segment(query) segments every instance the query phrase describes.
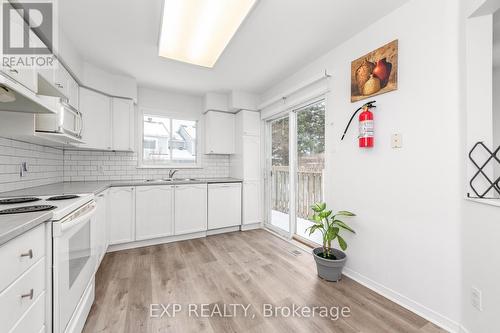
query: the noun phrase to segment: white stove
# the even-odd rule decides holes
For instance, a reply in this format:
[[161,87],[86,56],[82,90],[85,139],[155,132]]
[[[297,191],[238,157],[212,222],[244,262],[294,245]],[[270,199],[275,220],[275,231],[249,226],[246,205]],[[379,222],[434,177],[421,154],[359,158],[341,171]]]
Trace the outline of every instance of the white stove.
[[62,219],[66,216],[77,210],[94,199],[94,195],[86,193],[86,194],[47,196],[34,196],[24,197],[6,198],[0,199],[0,214],[17,214],[38,211],[53,210],[53,221],[58,221]]
[[97,265],[97,237],[95,233],[98,229],[94,218],[96,210],[96,205],[93,194],[78,194],[74,195],[44,196],[7,198],[0,199],[0,214],[21,214],[36,211],[52,211],[53,215],[52,222],[52,261],[53,295],[52,299],[53,311],[53,331],[57,333],[69,332],[80,332],[93,300],[94,292],[94,276]]

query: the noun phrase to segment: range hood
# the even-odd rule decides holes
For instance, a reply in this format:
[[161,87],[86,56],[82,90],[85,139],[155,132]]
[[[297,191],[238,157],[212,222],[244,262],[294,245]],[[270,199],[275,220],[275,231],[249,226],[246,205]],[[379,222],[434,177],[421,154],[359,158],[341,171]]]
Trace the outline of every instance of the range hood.
[[4,75],[0,72],[0,86],[7,88],[9,92],[5,91],[4,97],[8,100],[12,100],[12,95],[15,100],[8,102],[0,102],[0,111],[20,112],[36,114],[38,113],[45,114],[54,114],[57,112],[52,105],[41,98],[36,94],[27,88]]

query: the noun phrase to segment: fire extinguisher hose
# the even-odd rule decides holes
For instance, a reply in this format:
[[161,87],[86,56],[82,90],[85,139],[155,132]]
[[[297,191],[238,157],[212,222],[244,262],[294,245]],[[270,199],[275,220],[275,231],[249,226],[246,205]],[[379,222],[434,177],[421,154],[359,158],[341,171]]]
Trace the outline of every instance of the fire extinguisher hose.
[[343,140],[354,118],[359,111],[366,107],[369,108],[375,108],[376,106],[372,104],[377,102],[375,101],[371,101],[366,103],[355,111],[351,117],[345,129],[341,138],[341,142]]

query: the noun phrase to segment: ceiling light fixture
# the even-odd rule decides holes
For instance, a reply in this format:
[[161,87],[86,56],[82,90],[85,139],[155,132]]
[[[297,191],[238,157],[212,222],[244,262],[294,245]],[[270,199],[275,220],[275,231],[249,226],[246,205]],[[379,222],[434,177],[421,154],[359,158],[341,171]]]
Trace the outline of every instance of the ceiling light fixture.
[[163,16],[159,44],[159,56],[210,68],[214,66],[220,56],[252,8],[258,0],[164,0]]

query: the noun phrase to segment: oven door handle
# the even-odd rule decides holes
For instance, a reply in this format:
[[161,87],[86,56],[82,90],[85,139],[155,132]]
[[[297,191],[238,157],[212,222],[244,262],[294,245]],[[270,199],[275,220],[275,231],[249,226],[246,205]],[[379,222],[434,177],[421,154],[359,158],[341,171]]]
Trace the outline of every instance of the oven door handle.
[[84,223],[88,220],[92,218],[92,217],[95,213],[96,209],[96,205],[97,204],[93,203],[88,206],[90,210],[84,214],[74,219],[64,222],[64,220],[58,223],[54,226],[54,236],[59,236],[63,233],[79,225]]

